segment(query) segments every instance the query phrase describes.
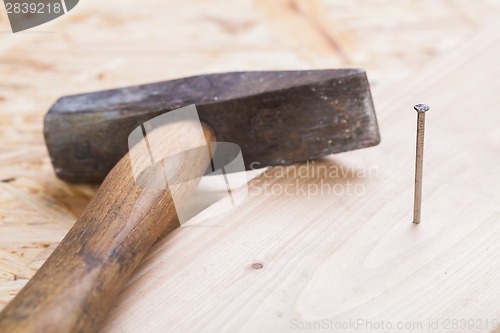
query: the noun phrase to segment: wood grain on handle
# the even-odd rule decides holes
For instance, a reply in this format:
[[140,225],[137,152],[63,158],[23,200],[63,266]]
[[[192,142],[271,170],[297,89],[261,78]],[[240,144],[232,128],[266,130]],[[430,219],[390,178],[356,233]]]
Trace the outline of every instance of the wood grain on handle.
[[[53,333],[72,332],[94,332],[109,309],[119,292],[155,241],[178,224],[177,216],[172,199],[172,194],[177,199],[187,198],[195,189],[199,178],[203,175],[210,162],[209,154],[201,154],[196,150],[191,150],[164,166],[160,163],[146,170],[148,179],[162,178],[166,174],[162,167],[169,168],[168,174],[178,179],[193,179],[176,188],[177,193],[172,193],[167,189],[154,189],[142,187],[136,184],[132,171],[130,159],[128,154],[113,168],[82,215],[57,248],[26,286],[4,310],[0,315],[0,332],[32,333],[49,332]],[[183,121],[155,131],[151,134],[162,136],[164,144],[167,150],[177,151],[179,139],[186,143],[186,137],[193,141],[190,146],[203,146],[205,142],[199,139],[199,123]],[[206,141],[215,141],[212,131],[203,125]]]

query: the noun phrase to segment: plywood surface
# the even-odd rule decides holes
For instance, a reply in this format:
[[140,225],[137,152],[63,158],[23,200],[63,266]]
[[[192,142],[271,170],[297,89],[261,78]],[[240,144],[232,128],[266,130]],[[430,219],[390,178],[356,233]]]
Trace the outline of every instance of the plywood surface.
[[[500,140],[499,85],[496,79],[500,73],[500,37],[494,25],[454,52],[428,67],[404,89],[398,85],[379,94],[379,118],[384,140],[380,147],[340,154],[312,164],[270,169],[249,184],[250,194],[240,207],[222,216],[203,222],[203,215],[217,209],[217,204],[158,244],[121,296],[105,325],[104,332],[136,332],[142,330],[154,332],[287,332],[324,324],[323,329],[355,321],[355,330],[384,332],[397,328],[410,332],[490,332],[500,324],[500,248],[497,243],[500,236]],[[413,174],[416,113],[411,108],[416,101],[427,101],[433,108],[427,115],[426,153],[422,225],[412,225]]]
[[[469,74],[451,61],[435,67],[433,75],[427,74],[428,81],[407,79],[404,84],[395,84],[440,56],[452,51],[476,36],[489,17],[499,16],[499,1],[437,1],[427,2],[378,0],[374,1],[282,1],[168,1],[152,0],[137,5],[136,1],[107,1],[85,0],[66,16],[27,33],[9,34],[5,11],[0,12],[0,309],[16,294],[50,254],[94,194],[96,186],[66,184],[54,177],[43,141],[42,118],[52,102],[61,95],[166,79],[206,72],[253,69],[294,69],[350,66],[367,68],[372,83],[384,138],[383,153],[365,151],[359,158],[363,166],[381,158],[405,154],[403,159],[393,157],[394,164],[402,169],[384,179],[384,183],[399,179],[409,184],[400,205],[410,205],[412,135],[413,114],[406,116],[403,128],[395,110],[407,111],[411,103],[423,101],[432,105],[433,99],[415,94],[425,84],[434,88],[440,75],[449,75],[453,68],[464,77]],[[312,198],[319,211],[304,207],[304,197],[299,196],[291,201],[261,210],[269,214],[264,225],[227,239],[244,240],[247,232],[279,239],[285,230],[268,222],[292,212],[309,219],[325,220],[329,228],[336,228],[338,215],[320,209],[322,205],[336,207],[330,196]],[[482,80],[459,94],[439,80],[442,89],[432,88],[426,91],[443,97],[440,109],[452,112],[457,104],[472,111],[468,116],[475,121],[483,111],[493,118],[494,102],[482,99],[489,90],[477,89]],[[469,144],[482,135],[488,136],[483,150],[468,150],[467,166],[474,165],[479,183],[465,182],[473,188],[487,182],[494,193],[491,165],[496,160],[484,150],[498,148],[498,134],[486,134],[494,120],[479,122]],[[272,239],[255,237],[239,245],[245,256],[238,254],[238,248],[228,249],[217,260],[221,263],[237,260],[237,267],[246,273],[247,266],[271,256],[280,257],[275,252],[260,252]],[[276,245],[276,252],[305,253],[303,260],[307,265],[315,261],[316,247],[320,253],[329,253],[333,249],[298,236],[283,245]],[[203,254],[202,244],[211,245],[212,234],[195,227],[189,231],[206,239],[194,247],[180,246],[176,236],[163,247]],[[469,118],[458,120],[450,116],[442,140],[453,140],[455,131],[461,133]],[[442,160],[455,158],[465,147],[448,144],[442,147]],[[427,183],[439,178],[460,181],[442,166],[441,174],[429,173]],[[220,284],[231,284],[240,277],[249,285],[255,282],[243,276],[221,275]],[[264,300],[273,289],[272,284],[260,290],[247,291]],[[230,290],[218,296],[223,302],[212,310],[236,304],[229,301]],[[311,227],[312,236],[336,238],[326,230]],[[296,295],[288,290],[278,289],[284,305]],[[190,275],[199,275],[197,269],[213,273],[212,266],[196,266],[197,260]],[[484,41],[482,52],[464,49],[470,59],[487,52]],[[261,317],[262,323],[281,314],[274,309]],[[381,209],[381,204],[371,200],[364,205],[373,211]],[[114,329],[122,307],[108,322],[110,330]],[[389,145],[390,134],[407,146]],[[482,65],[482,75],[494,75],[491,66]],[[495,76],[489,76],[487,88],[494,89]],[[173,262],[173,271],[185,265],[183,261]],[[291,263],[280,274],[287,274],[295,269]],[[273,204],[277,199],[264,197],[258,200]],[[396,180],[394,194],[401,194]],[[192,303],[187,303],[179,309],[188,310]],[[291,276],[290,285],[301,280]],[[304,273],[304,279],[312,279],[311,273]],[[250,274],[265,272],[261,270],[249,270]],[[136,302],[129,296],[123,302]],[[369,178],[368,183],[381,181]],[[475,87],[475,94],[467,95]],[[244,216],[252,216],[250,209]],[[241,267],[242,258],[248,259]],[[343,241],[341,237],[331,244]],[[476,304],[473,297],[468,303]]]

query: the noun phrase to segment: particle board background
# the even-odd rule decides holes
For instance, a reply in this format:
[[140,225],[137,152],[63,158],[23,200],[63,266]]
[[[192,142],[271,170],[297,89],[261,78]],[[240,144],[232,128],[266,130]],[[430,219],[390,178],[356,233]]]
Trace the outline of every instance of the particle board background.
[[[485,54],[497,30],[491,29],[484,38],[484,26],[500,16],[500,1],[408,1],[325,1],[314,0],[194,1],[110,1],[84,0],[68,14],[52,22],[24,33],[10,34],[4,10],[0,12],[0,309],[10,300],[36,271],[75,221],[96,190],[96,186],[67,184],[54,177],[44,145],[42,131],[43,115],[55,99],[62,95],[217,71],[264,69],[293,69],[339,67],[364,67],[368,70],[379,118],[387,120],[382,135],[392,127],[390,120],[398,105],[402,110],[417,102],[404,97],[422,85],[435,83],[427,68],[428,83],[418,79],[421,70],[434,60],[459,50],[472,61],[480,52],[463,46],[476,39]],[[453,108],[457,102],[472,108],[482,94],[482,90],[474,90],[478,97],[459,102],[449,96],[454,92],[442,86],[443,108]],[[451,62],[456,57],[432,67],[437,75],[460,69]],[[455,122],[446,123],[457,131],[476,118],[465,118]],[[187,247],[174,248],[181,232],[164,245],[174,253]],[[109,330],[120,324],[118,309],[108,323]],[[488,88],[493,89],[497,77],[489,76]],[[492,162],[495,158],[481,155],[481,161]],[[124,296],[125,302],[131,304],[136,301],[130,296]],[[498,143],[498,135],[491,134],[492,143]],[[332,198],[326,197],[318,200],[324,204]],[[480,71],[489,72],[490,68],[485,64]],[[263,233],[281,231],[264,228]],[[455,97],[468,97],[465,91]],[[250,256],[249,263],[259,258]],[[273,317],[260,317],[261,322]],[[491,103],[483,106],[493,108],[495,104]],[[494,172],[486,168],[479,171]]]

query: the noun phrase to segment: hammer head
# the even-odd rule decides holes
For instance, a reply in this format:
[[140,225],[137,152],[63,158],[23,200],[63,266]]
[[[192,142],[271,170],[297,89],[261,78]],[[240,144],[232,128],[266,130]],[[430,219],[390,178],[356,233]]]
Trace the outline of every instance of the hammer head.
[[195,103],[201,120],[212,127],[219,142],[233,142],[241,147],[247,170],[259,167],[289,164],[322,157],[326,155],[373,146],[381,142],[368,81],[364,69],[342,69],[336,70],[242,72],[203,75],[144,85],[64,97],[60,98],[46,114],[44,132],[48,149],[56,174],[64,180],[76,182],[100,182],[128,149],[128,136],[136,127],[160,114]]

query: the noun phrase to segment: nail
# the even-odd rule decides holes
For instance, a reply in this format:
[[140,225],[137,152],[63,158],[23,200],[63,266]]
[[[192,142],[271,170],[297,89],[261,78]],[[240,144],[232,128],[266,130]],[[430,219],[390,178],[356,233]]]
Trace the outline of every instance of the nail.
[[416,155],[415,180],[414,207],[414,214],[413,223],[418,225],[421,221],[421,207],[422,187],[423,165],[424,141],[425,127],[425,113],[430,110],[430,106],[423,104],[418,104],[413,107],[417,112],[418,115],[417,120],[417,132]]

